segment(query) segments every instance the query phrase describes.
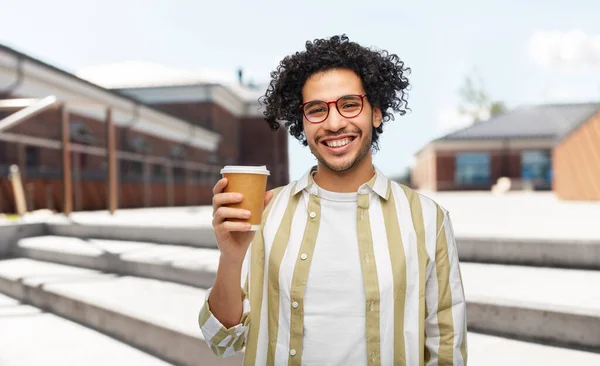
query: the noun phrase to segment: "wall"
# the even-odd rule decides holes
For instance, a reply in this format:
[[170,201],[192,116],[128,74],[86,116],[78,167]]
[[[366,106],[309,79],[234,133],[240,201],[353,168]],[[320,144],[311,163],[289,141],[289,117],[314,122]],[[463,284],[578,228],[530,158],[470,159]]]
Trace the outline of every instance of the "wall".
[[[432,148],[428,147],[420,152],[417,156],[416,164],[413,170],[413,184],[417,189],[447,191],[448,190],[489,190],[497,181],[500,177],[507,177],[511,178],[515,189],[520,189],[523,184],[521,177],[521,155],[524,149],[497,150],[486,151],[490,154],[490,182],[486,184],[470,185],[463,185],[457,186],[455,183],[456,155],[462,152],[487,152],[483,150],[448,150],[436,151]],[[534,188],[541,189],[547,188],[536,184]]]
[[[173,146],[183,144],[186,161],[219,166],[234,164],[266,165],[271,170],[268,189],[289,183],[288,136],[284,128],[274,133],[261,117],[239,118],[213,102],[157,104],[153,106],[218,133],[223,137],[216,153],[189,147],[184,142],[167,140],[143,134],[135,130],[135,119],[130,126],[116,127],[117,148],[121,151],[133,151],[129,143],[134,137],[143,136],[150,145],[149,156],[169,157]],[[39,148],[39,165],[24,172],[24,181],[29,199],[35,209],[48,207],[48,202],[52,202],[51,208],[61,210],[62,194],[62,150]],[[75,176],[73,183],[74,210],[104,209],[106,205],[106,157],[86,154],[72,153],[72,165]],[[212,187],[219,177],[193,173],[194,183],[176,177],[173,198],[175,205],[196,204],[210,204]],[[60,141],[62,136],[59,110],[49,110],[13,128],[7,132]],[[131,171],[132,164],[125,160],[119,160],[120,185],[118,195],[120,207],[143,207],[143,184],[140,177],[124,174]],[[24,165],[24,145],[2,142],[0,149],[0,173],[4,174],[10,164]],[[95,138],[90,145],[104,148],[106,144],[106,126],[104,122],[71,114],[71,123],[78,122],[88,126]],[[164,206],[169,203],[165,177],[157,178],[152,175],[149,206]],[[10,181],[0,178],[0,211],[14,211]],[[77,162],[81,179],[77,179]]]
[[211,163],[218,165],[239,164],[240,128],[240,122],[238,118],[222,107],[218,104],[203,102],[193,102],[177,103],[161,103],[153,104],[153,106],[186,120],[191,122],[196,125],[218,132],[222,137],[218,150],[217,155],[210,159]]
[[268,189],[285,185],[289,183],[288,135],[287,129],[283,128],[273,132],[263,118],[246,118],[241,120],[241,134],[242,138],[240,143],[241,163],[247,165],[266,165],[271,173],[268,182]]
[[[456,166],[456,155],[462,153],[463,151],[439,152],[436,159],[437,183],[438,190],[489,190],[497,181],[500,177],[509,177],[518,185],[521,177],[521,150],[512,150],[510,151],[487,151],[490,155],[490,180],[488,184],[466,185],[462,185],[458,186],[454,183]],[[468,150],[463,152],[473,153],[477,151]]]
[[411,186],[417,189],[434,191],[437,189],[436,180],[436,154],[434,150],[430,148],[425,148],[416,155],[416,162],[411,175]]
[[600,112],[559,143],[553,150],[553,169],[554,173],[553,184],[554,190],[559,198],[570,200],[600,200]]

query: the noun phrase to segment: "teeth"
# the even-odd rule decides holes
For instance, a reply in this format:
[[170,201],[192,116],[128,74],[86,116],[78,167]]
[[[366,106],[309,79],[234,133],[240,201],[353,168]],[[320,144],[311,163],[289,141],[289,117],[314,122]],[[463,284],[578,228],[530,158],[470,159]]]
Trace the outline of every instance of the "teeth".
[[345,139],[329,141],[326,142],[327,146],[332,147],[341,147],[346,145],[350,143],[351,141],[351,139],[349,138],[345,138]]

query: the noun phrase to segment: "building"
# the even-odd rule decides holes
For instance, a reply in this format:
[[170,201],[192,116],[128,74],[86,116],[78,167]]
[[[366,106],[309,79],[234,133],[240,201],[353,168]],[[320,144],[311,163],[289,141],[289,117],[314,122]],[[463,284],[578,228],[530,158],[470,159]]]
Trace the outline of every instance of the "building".
[[0,130],[0,212],[15,212],[11,185],[7,178],[9,165],[16,164],[20,167],[29,209],[49,208],[61,211],[64,197],[62,136],[61,123],[64,110],[68,119],[73,186],[73,205],[75,210],[107,209],[107,148],[110,119],[115,126],[118,174],[118,207],[139,207],[210,204],[212,196],[212,187],[219,178],[220,167],[229,164],[266,165],[270,169],[269,188],[288,183],[287,134],[285,128],[273,133],[264,121],[257,98],[261,91],[242,85],[224,85],[191,78],[167,79],[149,85],[138,82],[130,87],[106,88],[0,44],[0,101],[0,121],[20,110],[10,108],[26,98],[56,97],[58,108],[51,107],[7,130]]
[[412,173],[412,184],[419,189],[439,191],[454,190],[488,190],[502,177],[510,177],[512,189],[554,190],[559,197],[567,199],[600,200],[600,103],[582,103],[578,104],[556,104],[525,106],[449,134],[434,140],[417,152],[415,166]]

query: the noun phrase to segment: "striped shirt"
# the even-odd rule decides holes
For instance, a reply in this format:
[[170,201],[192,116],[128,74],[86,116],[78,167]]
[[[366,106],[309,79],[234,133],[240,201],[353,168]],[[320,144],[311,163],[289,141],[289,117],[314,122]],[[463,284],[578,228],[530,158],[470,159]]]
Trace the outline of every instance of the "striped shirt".
[[[218,356],[224,357],[245,349],[244,365],[343,365],[466,365],[466,307],[454,237],[448,212],[433,201],[404,186],[391,181],[378,170],[372,179],[360,187],[352,202],[347,195],[337,194],[338,201],[351,201],[335,205],[335,193],[322,191],[313,181],[314,168],[297,181],[276,189],[274,197],[264,212],[262,225],[249,249],[242,272],[244,283],[243,315],[240,324],[227,329],[213,316],[207,300],[200,312],[199,323],[207,343]],[[353,211],[337,213],[338,218],[332,218],[336,208]],[[327,250],[328,246],[341,249],[344,242],[347,251]],[[340,220],[354,219],[341,228]],[[342,243],[332,241],[337,236]]]

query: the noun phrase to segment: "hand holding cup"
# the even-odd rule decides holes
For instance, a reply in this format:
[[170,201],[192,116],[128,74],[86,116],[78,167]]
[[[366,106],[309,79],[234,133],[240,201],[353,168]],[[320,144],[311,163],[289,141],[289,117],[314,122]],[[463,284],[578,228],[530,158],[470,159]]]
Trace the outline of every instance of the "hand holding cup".
[[243,260],[249,245],[260,226],[262,218],[262,212],[273,196],[272,192],[266,192],[266,183],[269,172],[265,167],[253,167],[225,166],[221,172],[224,177],[213,187],[213,226],[218,245],[222,256],[228,260],[241,263]]

